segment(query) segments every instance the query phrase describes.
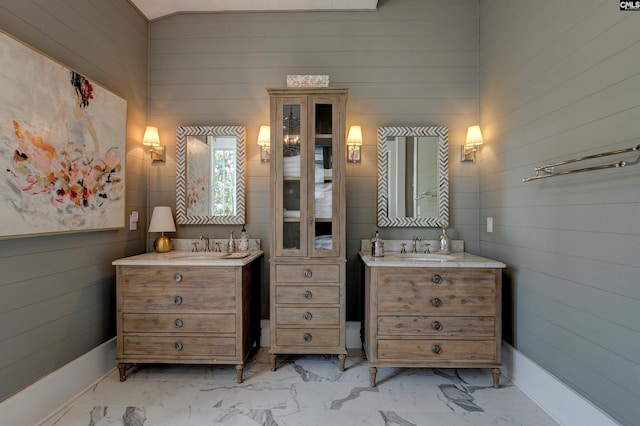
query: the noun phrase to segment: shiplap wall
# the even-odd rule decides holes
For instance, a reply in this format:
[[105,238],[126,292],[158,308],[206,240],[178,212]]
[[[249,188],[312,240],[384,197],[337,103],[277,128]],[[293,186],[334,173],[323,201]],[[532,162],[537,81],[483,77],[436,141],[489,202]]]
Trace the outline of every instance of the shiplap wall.
[[[287,74],[329,74],[331,85],[350,89],[347,107],[347,125],[362,125],[364,140],[362,164],[347,164],[347,320],[360,320],[360,286],[357,254],[361,239],[373,237],[376,227],[376,133],[379,126],[429,125],[448,126],[450,132],[451,236],[465,240],[470,251],[478,250],[477,166],[459,163],[459,146],[463,141],[467,127],[478,120],[478,7],[476,0],[395,0],[380,3],[376,12],[302,12],[182,14],[151,22],[150,67],[151,121],[160,128],[162,143],[167,145],[167,163],[152,167],[151,204],[175,206],[175,127],[183,125],[242,125],[247,127],[247,166],[247,230],[252,237],[260,238],[269,258],[269,165],[260,163],[256,138],[260,124],[269,124],[269,102],[265,87],[284,87]],[[195,238],[206,233],[217,238],[227,238],[229,229],[241,230],[222,226],[180,226],[176,235],[182,238]],[[389,229],[381,229],[381,237],[388,239],[410,239],[413,234],[435,240],[439,232],[434,229]],[[262,291],[262,317],[268,317],[268,262],[264,262]]]
[[[92,349],[115,335],[115,271],[111,263],[113,259],[144,252],[144,225],[137,231],[120,230],[0,240],[0,390],[1,401],[45,375]],[[147,160],[140,143],[147,117],[147,82],[148,22],[125,0],[18,0],[0,0],[0,29],[60,62],[127,100],[126,214],[137,209],[144,220],[146,209]]]
[[[534,165],[634,146],[640,139],[640,13],[619,11],[618,2],[603,0],[544,1],[485,0],[480,1],[480,121],[488,143],[482,148],[480,193],[481,223],[489,216],[494,218],[494,233],[487,233],[482,225],[480,253],[508,263],[505,282],[506,305],[511,308],[505,317],[506,338],[515,348],[573,388],[623,424],[637,425],[640,411],[640,166],[570,175],[525,183],[521,179],[532,175]],[[633,155],[607,158],[597,164],[638,157]]]

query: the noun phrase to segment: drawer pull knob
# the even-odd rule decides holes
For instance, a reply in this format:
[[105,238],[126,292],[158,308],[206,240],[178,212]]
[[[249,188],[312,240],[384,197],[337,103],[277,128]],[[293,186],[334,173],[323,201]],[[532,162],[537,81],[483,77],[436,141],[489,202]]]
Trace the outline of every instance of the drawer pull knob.
[[442,330],[442,324],[438,321],[434,321],[432,324],[432,329],[436,331],[438,331]]
[[176,273],[174,277],[174,279],[176,283],[180,283],[183,279],[183,275],[180,273]]
[[312,314],[309,312],[305,312],[304,317],[305,320],[311,320],[312,318]]
[[177,351],[181,351],[183,348],[183,344],[180,342],[176,342],[175,344],[175,348]]
[[432,348],[432,352],[437,355],[441,353],[441,347],[438,345],[433,345]]
[[180,319],[176,319],[174,323],[177,328],[182,328],[183,326],[183,321]]
[[442,303],[441,299],[437,298],[436,298],[432,300],[432,305],[437,308],[441,307],[442,305]]
[[312,271],[309,269],[305,269],[303,273],[305,278],[311,278],[312,276]]
[[177,305],[181,305],[183,302],[183,298],[180,296],[175,296],[174,300],[174,304]]
[[432,276],[432,279],[431,279],[434,284],[440,284],[442,281],[442,277],[440,275],[436,274]]
[[310,333],[306,333],[305,332],[304,337],[305,342],[311,342],[312,340],[312,335]]
[[304,292],[304,297],[307,299],[311,299],[312,297],[312,292],[307,290],[307,291]]

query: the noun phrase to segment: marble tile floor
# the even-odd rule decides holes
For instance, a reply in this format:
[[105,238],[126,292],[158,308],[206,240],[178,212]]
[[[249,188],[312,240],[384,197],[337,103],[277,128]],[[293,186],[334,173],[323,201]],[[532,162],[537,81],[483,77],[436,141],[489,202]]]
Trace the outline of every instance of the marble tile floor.
[[44,422],[40,426],[93,426],[114,425],[137,426],[262,425],[270,426],[379,425],[383,426],[442,425],[466,426],[479,425],[558,425],[545,412],[502,376],[500,389],[493,389],[490,371],[486,369],[379,368],[377,377],[378,387],[370,387],[368,365],[362,351],[350,350],[345,371],[340,373],[336,356],[278,356],[278,369],[273,373],[270,368],[268,348],[260,348],[251,355],[245,367],[243,384],[236,383],[236,372],[233,365],[140,365],[130,370],[126,381],[121,383],[116,370]]

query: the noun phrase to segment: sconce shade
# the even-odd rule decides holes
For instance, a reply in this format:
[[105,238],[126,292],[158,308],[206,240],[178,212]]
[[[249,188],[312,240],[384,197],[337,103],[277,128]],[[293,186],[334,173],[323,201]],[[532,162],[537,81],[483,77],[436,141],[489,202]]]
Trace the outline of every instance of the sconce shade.
[[257,144],[260,146],[270,146],[270,126],[262,125],[260,128],[257,140]]
[[483,144],[483,138],[480,127],[481,126],[475,125],[468,127],[466,139],[466,148],[472,148],[478,145]]
[[147,126],[143,138],[143,144],[149,146],[160,146],[160,142],[158,128],[154,126]]
[[349,130],[348,136],[347,139],[347,145],[358,145],[358,146],[362,145],[362,141],[363,141],[362,135],[361,126],[357,125],[352,125]]
[[149,228],[149,232],[176,232],[175,223],[172,214],[170,206],[156,206],[153,211],[151,220]]

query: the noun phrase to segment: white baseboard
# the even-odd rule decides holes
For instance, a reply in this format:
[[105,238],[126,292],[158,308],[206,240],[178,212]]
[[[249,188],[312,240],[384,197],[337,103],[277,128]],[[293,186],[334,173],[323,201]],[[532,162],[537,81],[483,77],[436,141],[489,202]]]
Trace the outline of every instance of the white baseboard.
[[556,421],[561,425],[570,426],[611,426],[619,424],[586,399],[508,344],[503,342],[502,350],[503,372],[524,393]]
[[116,341],[115,337],[74,360],[0,403],[0,418],[3,424],[15,426],[32,426],[41,422],[65,406],[112,371],[115,367],[116,349]]

